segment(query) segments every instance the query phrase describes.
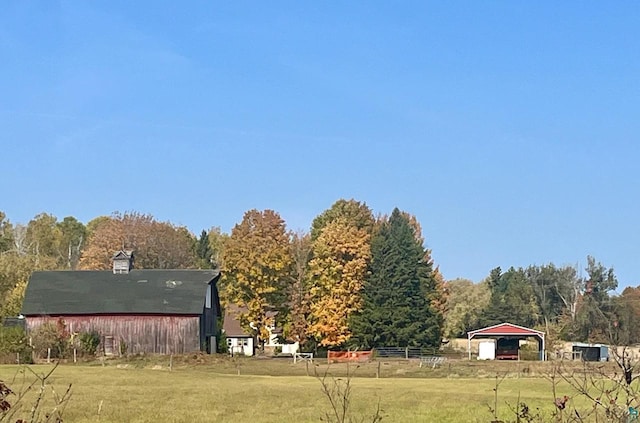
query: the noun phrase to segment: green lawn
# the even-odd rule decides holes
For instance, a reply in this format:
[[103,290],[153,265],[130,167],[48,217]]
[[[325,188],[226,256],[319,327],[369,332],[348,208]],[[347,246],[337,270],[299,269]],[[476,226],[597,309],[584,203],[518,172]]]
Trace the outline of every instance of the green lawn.
[[[295,366],[289,363],[270,364],[269,360],[245,360],[240,363],[227,361],[199,366],[175,364],[172,371],[161,365],[141,367],[135,363],[124,365],[60,365],[49,380],[59,392],[72,383],[72,397],[64,414],[65,422],[248,422],[319,422],[324,413],[331,410],[327,399],[321,392],[321,383],[315,376],[307,376],[304,364]],[[374,365],[358,369],[352,381],[352,404],[354,416],[372,415],[379,401],[385,422],[488,422],[493,419],[487,405],[493,404],[495,379],[491,377],[477,378],[463,378],[452,375],[448,378],[425,378],[431,370],[421,369],[411,377],[389,377],[395,374],[406,376],[408,368],[405,364],[393,365],[394,371],[388,363],[385,377],[375,378]],[[499,388],[499,407],[503,416],[509,416],[509,409],[506,403],[517,404],[519,395],[533,410],[539,406],[551,411],[552,396],[549,382],[543,378],[513,378],[504,379]],[[1,366],[0,378],[10,383],[16,373],[18,366]],[[50,369],[50,365],[37,365],[30,367],[40,374]],[[328,370],[344,374],[346,367],[335,365]],[[16,391],[20,386],[19,378],[9,385]],[[270,374],[288,374],[285,376],[275,376]]]

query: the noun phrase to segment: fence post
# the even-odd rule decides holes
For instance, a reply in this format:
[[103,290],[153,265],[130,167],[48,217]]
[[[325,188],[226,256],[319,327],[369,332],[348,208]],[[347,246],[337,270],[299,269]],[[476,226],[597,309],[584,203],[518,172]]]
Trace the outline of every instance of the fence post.
[[50,363],[51,353],[51,348],[48,348],[47,355],[47,363]]
[[408,361],[409,357],[409,349],[407,346],[405,349],[405,359],[407,359]]

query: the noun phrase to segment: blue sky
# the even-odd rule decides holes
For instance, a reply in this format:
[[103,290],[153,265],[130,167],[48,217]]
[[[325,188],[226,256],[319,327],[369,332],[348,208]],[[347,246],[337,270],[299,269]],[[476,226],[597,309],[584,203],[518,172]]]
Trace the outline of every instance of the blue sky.
[[585,265],[588,254],[616,270],[621,286],[640,284],[639,248],[640,160],[640,7],[637,2],[400,2],[313,2],[9,1],[0,14],[0,141],[3,181],[0,187],[0,207],[13,222],[26,223],[39,212],[74,216],[84,222],[115,211],[140,211],[190,228],[194,233],[216,225],[228,232],[249,208],[278,210],[291,229],[307,229],[313,218],[341,197],[365,201],[377,213],[388,213],[396,206],[418,216],[427,244],[446,278],[464,277],[479,281],[493,268],[547,263]]

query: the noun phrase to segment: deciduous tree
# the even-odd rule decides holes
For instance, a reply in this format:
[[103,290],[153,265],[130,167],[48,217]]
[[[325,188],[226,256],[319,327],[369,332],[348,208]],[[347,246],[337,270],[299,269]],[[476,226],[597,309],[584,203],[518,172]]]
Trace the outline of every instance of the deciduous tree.
[[[245,330],[251,331],[262,340],[268,339],[269,333],[268,328],[272,323],[269,316],[272,311],[282,311],[286,309],[286,289],[290,282],[293,260],[284,220],[275,212],[271,210],[260,211],[251,210],[246,212],[241,223],[235,225],[225,246],[223,260],[223,276],[226,298],[241,307],[240,321]],[[277,315],[278,321],[284,320],[285,315]]]
[[359,227],[351,223],[345,218],[338,218],[325,225],[313,243],[312,252],[313,257],[309,264],[311,283],[310,291],[311,297],[310,311],[312,319],[311,332],[321,346],[339,346],[348,341],[352,334],[349,325],[349,320],[352,314],[360,309],[362,304],[360,292],[366,275],[370,258],[370,236],[366,227]]
[[612,329],[612,334],[610,342],[615,345],[632,345],[640,343],[640,287],[626,287],[620,296],[613,299],[614,303],[614,310],[611,323]]
[[41,213],[33,218],[27,226],[26,241],[29,248],[29,253],[35,255],[37,263],[43,257],[48,257],[53,258],[58,262],[60,255],[60,244],[62,234],[57,224],[57,217],[46,213]]
[[7,251],[13,248],[13,229],[11,224],[7,218],[4,212],[0,211],[0,253]]
[[60,268],[71,269],[75,270],[78,264],[86,238],[87,231],[85,226],[79,221],[75,217],[67,216],[60,222],[56,224],[60,232],[59,253],[60,258],[59,265]]
[[224,251],[226,243],[229,238],[229,234],[222,232],[221,227],[212,227],[209,231],[208,235],[210,250],[211,248],[211,256],[212,264],[214,268],[223,268],[223,261]]
[[348,200],[340,199],[334,203],[331,207],[315,218],[312,223],[311,236],[311,240],[314,241],[318,238],[324,228],[332,222],[339,219],[343,220],[346,225],[354,227],[358,229],[363,229],[366,233],[371,234],[375,223],[371,210],[365,203],[357,201],[353,199]]
[[291,234],[291,245],[293,261],[293,277],[291,286],[289,288],[289,301],[290,307],[289,318],[285,327],[285,336],[289,341],[298,342],[302,345],[306,345],[310,338],[311,312],[310,306],[311,296],[308,269],[311,253],[312,245],[309,233],[296,232]]
[[487,282],[485,281],[475,284],[471,281],[466,279],[455,279],[447,283],[449,297],[447,303],[447,310],[444,316],[445,321],[444,326],[444,335],[450,338],[465,337],[468,331],[478,328],[480,317],[489,303],[490,293]]
[[178,269],[195,267],[196,259],[194,248],[194,238],[186,228],[174,225],[168,222],[159,222],[150,215],[135,213],[122,214],[116,213],[107,218],[100,217],[88,223],[89,238],[81,258],[79,267],[83,269],[103,270],[111,268],[111,260],[114,253],[122,249],[134,250],[136,267],[150,269]]
[[607,268],[591,256],[587,256],[587,280],[583,283],[584,289],[577,307],[576,316],[571,329],[570,335],[572,340],[594,342],[610,342],[612,331],[611,323],[615,320],[614,315],[614,305],[609,294],[616,289],[618,284],[613,268]]

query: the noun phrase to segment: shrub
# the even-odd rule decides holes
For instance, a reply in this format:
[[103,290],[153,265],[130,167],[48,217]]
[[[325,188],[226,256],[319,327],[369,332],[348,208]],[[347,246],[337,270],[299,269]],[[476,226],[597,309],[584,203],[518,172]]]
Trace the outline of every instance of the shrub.
[[118,347],[120,356],[126,356],[128,353],[128,345],[125,340],[121,338]]
[[227,338],[225,332],[221,331],[218,337],[217,338],[217,352],[220,353],[228,353],[229,349],[227,342]]
[[42,358],[47,356],[48,349],[51,349],[51,358],[63,358],[67,356],[71,345],[70,337],[63,320],[61,319],[55,323],[51,322],[45,322],[36,329],[31,332],[31,336],[32,346],[35,354]]
[[92,331],[79,333],[79,337],[80,349],[83,355],[93,356],[95,355],[100,344],[101,340],[100,334],[97,331],[93,330]]
[[32,363],[32,352],[31,348],[28,344],[26,334],[23,328],[19,327],[0,327],[0,361],[4,363],[14,363],[17,361],[20,363]]

